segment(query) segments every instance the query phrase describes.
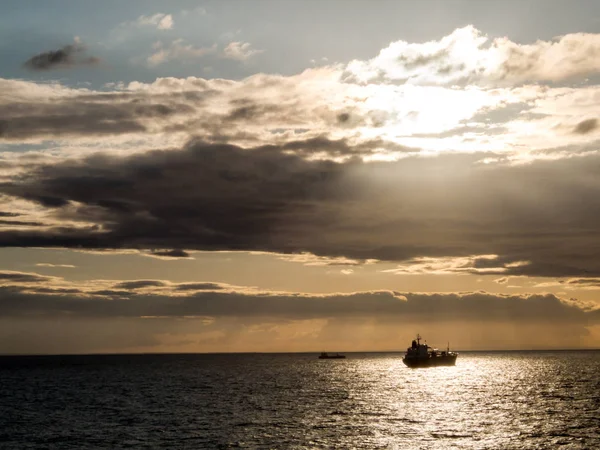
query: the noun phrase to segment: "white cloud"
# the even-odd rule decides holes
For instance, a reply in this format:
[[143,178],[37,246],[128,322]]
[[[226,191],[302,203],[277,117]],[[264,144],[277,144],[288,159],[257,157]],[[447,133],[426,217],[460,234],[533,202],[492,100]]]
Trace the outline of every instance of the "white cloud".
[[223,52],[223,57],[229,59],[241,61],[247,61],[252,57],[258,54],[263,52],[263,50],[253,49],[251,48],[251,44],[247,42],[235,41],[228,44],[225,48]]
[[154,26],[160,30],[168,30],[173,28],[174,22],[171,14],[158,13],[150,16],[145,16],[143,15],[139,17],[133,22],[129,23],[137,26]]
[[173,25],[173,20],[171,15],[165,15],[158,23],[157,28],[165,30],[166,29],[171,29]]
[[160,42],[155,43],[152,47],[155,52],[146,59],[149,66],[157,66],[166,62],[175,60],[184,62],[193,59],[197,59],[214,52],[217,47],[196,47],[190,44],[184,44],[182,39],[174,40],[167,48]]
[[600,34],[577,33],[564,35],[551,41],[537,41],[532,44],[518,44],[504,37],[491,40],[479,30],[471,25],[456,30],[439,40],[420,43],[411,43],[404,41],[396,41],[380,51],[379,55],[367,61],[355,60],[346,65],[346,80],[365,83],[374,82],[383,82],[439,85],[460,83],[497,84],[513,84],[531,81],[558,81],[599,72],[600,62]]

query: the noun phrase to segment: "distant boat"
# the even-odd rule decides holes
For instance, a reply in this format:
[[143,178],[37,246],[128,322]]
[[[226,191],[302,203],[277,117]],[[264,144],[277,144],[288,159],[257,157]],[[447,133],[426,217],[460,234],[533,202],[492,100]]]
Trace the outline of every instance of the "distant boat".
[[417,334],[417,339],[412,341],[412,345],[407,350],[403,360],[404,364],[409,367],[423,367],[446,366],[454,366],[458,355],[458,353],[449,350],[449,343],[446,351],[441,351],[436,348],[429,347],[427,344],[420,344],[421,336]]
[[344,355],[342,355],[338,353],[334,354],[329,354],[325,352],[322,352],[319,357],[319,359],[344,359],[347,357]]

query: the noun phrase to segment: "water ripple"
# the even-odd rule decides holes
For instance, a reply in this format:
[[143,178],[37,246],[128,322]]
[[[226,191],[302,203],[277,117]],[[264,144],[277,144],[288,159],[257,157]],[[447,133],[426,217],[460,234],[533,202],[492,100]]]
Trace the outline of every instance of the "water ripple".
[[319,360],[313,355],[167,355],[0,358],[0,440],[3,448],[271,448],[447,449],[546,448],[600,448],[600,380],[600,352],[547,352],[461,353],[456,367],[409,369],[403,366],[400,354],[349,354],[346,360]]

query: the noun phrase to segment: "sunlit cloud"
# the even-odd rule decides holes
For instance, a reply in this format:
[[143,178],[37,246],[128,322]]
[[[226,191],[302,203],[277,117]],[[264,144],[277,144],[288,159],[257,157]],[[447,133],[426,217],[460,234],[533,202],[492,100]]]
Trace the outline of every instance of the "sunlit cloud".
[[397,41],[392,43],[374,58],[366,61],[356,60],[347,65],[345,79],[350,82],[371,83],[402,83],[428,85],[451,85],[459,83],[490,85],[516,84],[539,81],[558,81],[597,73],[600,54],[600,38],[597,34],[577,33],[569,34],[559,37],[552,41],[538,41],[532,44],[518,44],[505,37],[490,40],[483,32],[470,25],[455,30],[450,34],[438,40],[421,43],[411,43],[404,41]]
[[54,268],[74,268],[77,266],[70,264],[63,264],[45,263],[37,263],[36,265],[37,267]]
[[253,49],[250,43],[246,42],[237,41],[233,41],[226,46],[223,51],[223,56],[226,58],[241,61],[246,61],[255,56],[263,52],[265,50]]
[[139,16],[135,21],[131,22],[127,22],[122,25],[126,26],[153,26],[160,30],[169,30],[173,28],[174,23],[173,18],[171,14],[157,13],[149,16],[143,15]]
[[[509,262],[503,261],[496,255],[475,255],[466,257],[443,257],[439,258],[429,257],[420,257],[409,260],[398,266],[397,268],[384,270],[384,272],[398,274],[474,274],[482,275],[487,274],[491,274],[495,275],[504,273],[513,268],[523,267],[529,265],[530,261],[515,261]],[[506,282],[507,277],[496,281],[501,283]]]

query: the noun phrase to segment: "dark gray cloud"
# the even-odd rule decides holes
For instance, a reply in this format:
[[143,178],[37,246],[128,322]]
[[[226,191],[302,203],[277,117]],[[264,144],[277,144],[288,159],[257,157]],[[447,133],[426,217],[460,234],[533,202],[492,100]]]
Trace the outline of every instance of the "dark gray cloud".
[[179,291],[198,291],[211,290],[211,291],[224,289],[223,285],[216,283],[206,282],[196,283],[181,283],[177,285],[175,289]]
[[[25,283],[6,281],[0,289],[0,352],[21,353],[39,353],[107,351],[132,351],[132,346],[144,346],[198,344],[197,351],[223,351],[232,346],[247,351],[275,350],[268,346],[276,340],[284,345],[277,350],[289,351],[290,337],[304,349],[320,350],[324,342],[334,347],[358,349],[397,348],[398,325],[413,329],[434,326],[437,331],[426,336],[439,344],[449,337],[462,348],[542,348],[586,345],[582,339],[589,335],[589,328],[600,324],[600,311],[574,299],[562,300],[553,295],[499,295],[483,292],[443,293],[417,293],[390,291],[371,291],[323,295],[264,291],[209,282],[176,284],[155,280],[131,280],[110,284],[104,280],[70,284],[56,278],[57,284],[49,287],[44,283]],[[296,333],[306,325],[313,331],[309,335]],[[240,347],[251,341],[253,347]],[[93,290],[99,285],[107,287]],[[24,339],[13,339],[17,335]]]
[[54,278],[41,275],[30,273],[17,272],[9,271],[5,271],[0,273],[0,282],[7,282],[30,283],[35,283],[48,282]]
[[8,220],[0,219],[0,227],[3,226],[41,226],[44,224],[40,222],[28,221]]
[[591,132],[597,128],[598,126],[598,120],[594,118],[590,119],[589,119],[579,122],[574,129],[573,132],[577,134],[586,134]]
[[132,290],[139,289],[149,287],[161,287],[166,286],[165,282],[157,280],[136,280],[132,281],[127,281],[115,284],[113,288],[120,289]]
[[87,158],[34,167],[12,181],[0,184],[1,193],[39,203],[55,221],[83,222],[81,227],[59,226],[48,228],[0,230],[0,246],[61,247],[92,249],[139,249],[179,256],[186,250],[245,250],[290,253],[310,252],[318,256],[404,261],[420,257],[460,257],[494,254],[497,258],[474,258],[473,273],[565,277],[600,276],[600,262],[595,251],[600,218],[600,157],[592,155],[554,161],[539,161],[517,166],[479,164],[482,158],[495,155],[444,155],[434,158],[408,157],[395,162],[365,162],[355,157],[339,163],[327,160],[309,160],[303,156],[320,152],[352,155],[353,147],[349,142],[317,138],[283,144],[248,148],[193,140],[181,150],[152,151],[123,158],[98,154]]
[[39,136],[100,135],[113,135],[125,133],[146,132],[145,120],[163,119],[179,114],[185,114],[194,111],[191,106],[173,101],[166,100],[162,103],[154,103],[137,99],[132,95],[129,102],[111,103],[105,102],[102,96],[85,96],[70,98],[49,103],[10,103],[0,105],[0,139],[17,140]]
[[[576,301],[565,302],[552,295],[498,295],[482,292],[433,294],[378,291],[323,295],[276,294],[269,292],[219,291],[211,287],[209,292],[196,288],[187,295],[171,296],[168,292],[163,294],[147,294],[135,293],[140,286],[137,281],[120,283],[130,289],[104,289],[86,293],[86,298],[76,292],[48,292],[42,287],[38,288],[13,286],[0,288],[0,315],[18,317],[33,314],[51,317],[61,316],[97,318],[140,317],[185,317],[192,316],[215,317],[267,317],[291,320],[299,320],[325,318],[390,318],[417,321],[427,318],[436,323],[459,320],[468,322],[555,323],[578,323],[586,325],[598,322],[600,318],[598,311],[590,310]],[[220,288],[219,283],[203,283],[208,288],[210,284]],[[193,284],[181,284],[189,287]]]
[[171,250],[157,250],[150,253],[151,256],[159,257],[168,259],[175,258],[189,258],[190,254],[184,250],[178,249],[173,249]]
[[[229,145],[216,145],[194,142],[182,151],[158,151],[123,159],[99,155],[79,161],[69,161],[62,164],[41,167],[20,181],[3,185],[4,191],[34,201],[46,207],[57,208],[56,213],[65,218],[97,221],[103,230],[53,230],[54,238],[44,232],[24,234],[15,231],[16,240],[42,243],[53,240],[60,246],[94,248],[120,248],[139,244],[139,248],[160,249],[170,239],[174,244],[167,247],[162,255],[185,256],[167,252],[169,248],[206,248],[260,249],[260,244],[287,214],[311,209],[311,203],[335,194],[326,192],[331,177],[336,177],[337,165],[330,161],[308,162],[295,155],[285,155],[270,148],[262,148],[252,151]],[[80,206],[70,208],[72,201],[80,202]],[[38,179],[35,183],[27,181],[30,176]],[[154,198],[152,205],[148,204],[149,197]]]
[[65,45],[60,49],[41,53],[32,57],[24,63],[24,67],[33,71],[44,71],[54,69],[77,66],[98,64],[99,59],[92,56],[84,56],[85,47],[79,44]]
[[318,136],[310,138],[290,141],[280,145],[264,145],[258,148],[265,150],[277,152],[284,151],[291,152],[303,157],[309,157],[321,153],[330,158],[346,157],[351,156],[366,156],[386,152],[418,152],[418,149],[409,147],[378,139],[371,139],[356,144],[352,144],[346,139],[331,139],[325,136]]
[[588,288],[600,288],[600,278],[573,278],[575,279],[561,280],[560,283],[562,284],[571,286],[575,287]]

